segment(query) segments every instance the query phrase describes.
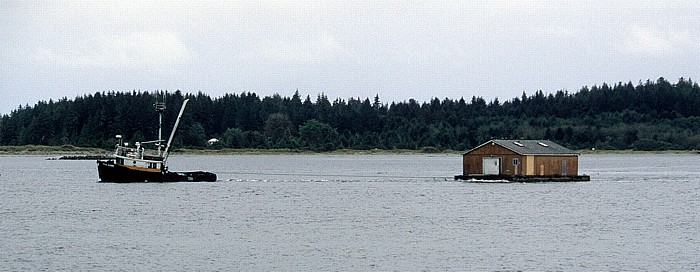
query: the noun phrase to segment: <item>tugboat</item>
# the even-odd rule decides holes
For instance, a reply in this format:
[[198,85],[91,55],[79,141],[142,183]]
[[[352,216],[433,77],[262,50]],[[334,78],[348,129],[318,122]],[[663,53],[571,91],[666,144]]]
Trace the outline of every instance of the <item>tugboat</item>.
[[[112,158],[104,160],[97,160],[98,170],[100,182],[115,182],[119,183],[140,182],[215,182],[217,177],[214,173],[200,171],[186,172],[170,172],[166,164],[169,155],[170,147],[180,121],[189,99],[185,99],[183,103],[172,131],[166,145],[163,145],[162,132],[162,117],[166,108],[164,102],[158,102],[154,104],[155,108],[159,115],[159,125],[158,140],[143,142],[136,142],[134,146],[130,148],[129,143],[124,143],[121,135],[117,135],[118,143]],[[144,144],[156,144],[157,150],[145,150]]]

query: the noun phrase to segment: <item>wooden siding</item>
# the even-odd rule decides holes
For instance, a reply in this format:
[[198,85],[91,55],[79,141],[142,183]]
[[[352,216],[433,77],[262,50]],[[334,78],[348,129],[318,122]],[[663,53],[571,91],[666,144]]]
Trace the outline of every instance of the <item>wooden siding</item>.
[[535,164],[534,155],[527,155],[526,158],[524,165],[524,169],[526,169],[525,175],[535,175]]
[[[534,175],[544,176],[555,175],[568,175],[566,176],[578,175],[578,156],[534,156],[535,167],[535,171]],[[566,161],[566,173],[562,173],[562,161]]]
[[[523,156],[520,155],[501,146],[494,144],[489,144],[463,156],[463,171],[464,175],[473,174],[483,174],[483,157],[501,158],[501,165],[500,173],[509,175],[522,174],[523,172]],[[513,165],[513,159],[517,158],[520,161],[520,165],[516,166]]]
[[[501,158],[500,170],[500,174],[505,175],[547,176],[555,176],[560,175],[573,176],[578,175],[578,156],[574,154],[570,155],[531,155],[523,156],[501,146],[496,144],[488,144],[470,152],[463,156],[463,175],[476,175],[483,174],[483,158]],[[566,173],[562,173],[562,161],[566,161]],[[519,165],[513,165],[513,159],[519,159]]]

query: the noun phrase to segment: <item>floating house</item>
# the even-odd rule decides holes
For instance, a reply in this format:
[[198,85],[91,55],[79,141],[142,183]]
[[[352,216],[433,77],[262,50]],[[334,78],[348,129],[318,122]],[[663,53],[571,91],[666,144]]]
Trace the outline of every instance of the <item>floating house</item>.
[[492,180],[504,180],[521,182],[554,181],[589,181],[591,177],[578,174],[578,162],[579,154],[551,141],[545,140],[490,140],[463,154],[463,174],[454,177],[457,179]]

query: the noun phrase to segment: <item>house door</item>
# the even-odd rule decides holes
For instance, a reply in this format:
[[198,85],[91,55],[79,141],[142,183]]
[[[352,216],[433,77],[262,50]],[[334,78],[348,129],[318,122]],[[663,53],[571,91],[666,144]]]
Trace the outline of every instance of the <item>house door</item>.
[[486,175],[499,175],[500,173],[500,162],[501,162],[500,158],[483,158],[483,174]]
[[567,176],[567,165],[566,160],[562,160],[561,162],[561,166],[562,176]]

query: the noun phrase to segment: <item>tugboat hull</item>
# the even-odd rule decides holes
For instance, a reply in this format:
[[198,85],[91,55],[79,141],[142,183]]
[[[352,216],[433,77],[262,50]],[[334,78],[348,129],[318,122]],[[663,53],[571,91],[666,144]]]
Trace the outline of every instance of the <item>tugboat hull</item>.
[[115,164],[113,160],[97,160],[100,182],[130,183],[135,182],[212,182],[216,181],[216,174],[202,171],[190,172],[172,172],[155,169],[148,169]]

